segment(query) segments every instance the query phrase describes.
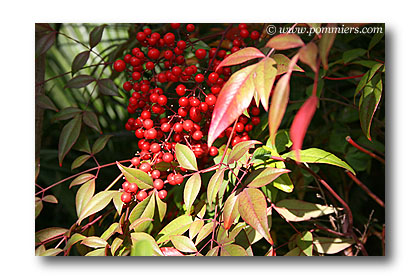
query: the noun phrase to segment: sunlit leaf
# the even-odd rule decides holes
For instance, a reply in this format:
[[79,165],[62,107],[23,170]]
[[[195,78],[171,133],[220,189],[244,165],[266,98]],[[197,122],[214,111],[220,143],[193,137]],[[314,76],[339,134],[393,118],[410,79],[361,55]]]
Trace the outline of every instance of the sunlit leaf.
[[259,62],[256,67],[255,72],[256,74],[254,80],[254,84],[257,92],[261,101],[261,103],[266,111],[268,111],[268,104],[270,95],[274,82],[277,72],[276,66],[276,62],[273,58],[267,57]]
[[217,246],[209,250],[207,254],[205,255],[208,256],[218,256],[219,250],[220,247]]
[[139,241],[144,241],[148,243],[150,248],[152,248],[152,254],[150,255],[157,256],[163,256],[162,252],[156,242],[154,238],[150,235],[146,233],[142,232],[134,232],[136,233],[131,233],[131,238],[133,242],[133,244],[137,243]]
[[72,170],[81,166],[92,156],[90,155],[85,155],[87,154],[83,155],[82,155],[76,158],[73,162],[71,166],[71,168]]
[[41,254],[39,255],[42,256],[55,256],[62,252],[63,250],[59,248],[51,248],[47,250]]
[[124,175],[127,181],[131,183],[136,183],[140,189],[148,189],[153,188],[153,180],[148,174],[141,170],[133,168],[126,167],[117,162],[117,165],[121,171]]
[[318,48],[316,44],[312,42],[311,42],[299,49],[299,59],[304,63],[311,67],[311,68],[315,73],[317,70],[317,65],[316,61],[318,53]]
[[187,146],[176,142],[175,149],[176,158],[181,167],[185,168],[185,169],[197,171],[198,170],[196,157],[192,150]]
[[173,235],[175,236],[171,236],[170,239],[172,243],[176,249],[182,252],[190,253],[194,253],[198,251],[197,250],[193,242],[188,237],[180,235]]
[[301,39],[297,34],[289,33],[284,33],[273,37],[267,42],[266,47],[273,48],[277,50],[284,50],[299,47],[304,45],[304,43]]
[[185,185],[183,194],[184,196],[184,203],[186,207],[186,213],[189,214],[191,210],[191,206],[192,206],[197,196],[200,191],[201,185],[201,178],[199,173],[195,173],[188,179]]
[[117,250],[118,250],[121,245],[122,245],[123,241],[122,239],[117,237],[117,238],[114,239],[111,245],[111,253],[114,257]]
[[100,249],[96,249],[87,253],[85,256],[105,256],[105,252],[106,248],[98,248]]
[[363,132],[370,141],[371,139],[370,130],[371,128],[373,117],[375,113],[381,99],[383,86],[382,84],[382,80],[378,74],[377,76],[371,79],[365,86],[360,98],[359,103],[359,114],[361,126]]
[[74,179],[71,183],[69,187],[69,189],[73,186],[82,184],[90,180],[95,177],[95,175],[87,173],[80,175]]
[[258,232],[271,244],[273,244],[273,241],[270,235],[268,224],[267,215],[267,205],[265,197],[263,193],[259,189],[245,188],[240,194],[238,199],[239,205],[238,207],[241,218]]
[[265,168],[256,170],[250,173],[249,177],[250,178],[246,180],[245,185],[247,185],[247,187],[254,188],[258,188],[267,185],[272,182],[281,175],[290,172],[290,170],[286,169],[282,169],[271,167],[267,167]]
[[109,203],[114,195],[115,191],[102,191],[93,196],[92,198],[81,211],[80,214],[77,224],[80,225],[81,221],[87,217],[100,211],[106,207]]
[[233,147],[232,151],[229,153],[227,162],[228,164],[232,164],[234,162],[239,160],[244,155],[252,148],[254,148],[256,144],[261,144],[261,142],[256,140],[247,140],[249,141],[244,141],[239,143]]
[[35,239],[37,242],[38,243],[42,243],[55,237],[62,235],[68,231],[69,230],[64,228],[58,227],[49,227],[51,228],[47,228],[37,231],[35,234]]
[[94,236],[90,236],[86,238],[80,243],[82,244],[89,247],[94,248],[102,248],[106,247],[107,243],[106,241],[101,238]]
[[186,215],[182,215],[173,220],[162,229],[159,233],[159,235],[163,235],[157,240],[157,243],[161,243],[169,240],[171,235],[180,235],[184,233],[188,230],[190,225],[193,221],[191,216]]
[[284,218],[288,221],[297,222],[309,220],[313,218],[317,218],[321,216],[330,214],[335,213],[336,209],[334,207],[326,206],[319,204],[312,203],[304,201],[292,199],[286,199],[280,201],[276,203],[274,209]]
[[183,254],[176,249],[172,247],[162,247],[160,248],[164,256],[184,256]]
[[[274,56],[273,54],[273,59],[276,61],[277,65],[277,72],[276,74],[277,76],[285,73],[288,72],[291,60],[286,56],[282,54],[275,54]],[[292,66],[292,71],[304,72],[304,70],[296,64]]]
[[203,240],[211,233],[212,233],[214,225],[214,222],[210,222],[210,223],[205,224],[201,229],[197,236],[195,243],[196,246],[198,244]]
[[246,47],[226,57],[217,67],[215,71],[216,71],[220,68],[226,66],[237,65],[256,58],[262,58],[266,56],[259,50],[253,47]]
[[150,225],[153,220],[152,218],[154,217],[155,209],[156,204],[154,195],[149,195],[150,199],[145,206],[144,209],[139,217],[140,218],[150,218],[148,219],[144,219],[143,221],[139,222],[140,220],[139,219],[133,220],[138,216],[138,212],[135,216],[134,213],[134,208],[132,211],[129,218],[131,223],[134,224],[137,220],[137,224],[133,227],[136,232],[138,232],[145,231]]
[[92,198],[95,192],[95,180],[90,180],[83,184],[79,189],[76,194],[75,202],[77,215],[79,218],[82,210]]
[[74,233],[68,240],[66,245],[63,250],[65,251],[69,249],[76,243],[86,238],[87,237],[79,233]]
[[204,225],[204,220],[196,220],[190,225],[189,230],[189,238],[192,240],[199,232]]
[[223,211],[222,216],[223,216],[224,226],[227,230],[230,229],[231,226],[235,220],[239,215],[238,202],[238,196],[234,193],[232,193],[226,200]]
[[160,221],[162,222],[165,216],[167,208],[167,203],[162,201],[157,194],[157,192],[154,192],[158,212]]
[[107,230],[106,230],[101,234],[100,238],[106,241],[114,234],[117,232],[121,232],[120,224],[117,222],[115,222],[110,225]]
[[81,127],[82,123],[82,120],[81,115],[77,115],[63,127],[62,132],[61,130],[58,146],[58,156],[60,167],[62,164],[62,162],[64,158],[76,142],[80,134]]
[[315,248],[318,253],[327,254],[334,254],[339,252],[349,247],[353,244],[354,244],[354,240],[350,239],[335,238],[323,237],[314,237],[313,239],[313,243]]
[[208,135],[208,146],[210,147],[218,136],[241,115],[250,104],[254,95],[255,88],[253,80],[253,75],[256,65],[251,65],[234,73],[225,84],[221,90],[218,96],[214,109]]
[[218,169],[213,175],[210,180],[207,187],[207,200],[209,204],[210,207],[215,200],[218,192],[223,182],[223,180],[225,169],[221,168],[222,169]]
[[43,204],[42,200],[38,197],[36,197],[35,200],[35,220],[38,217],[43,208]]
[[245,249],[242,247],[236,244],[226,244],[228,245],[221,246],[220,249],[220,255],[223,256],[248,256],[248,255]]

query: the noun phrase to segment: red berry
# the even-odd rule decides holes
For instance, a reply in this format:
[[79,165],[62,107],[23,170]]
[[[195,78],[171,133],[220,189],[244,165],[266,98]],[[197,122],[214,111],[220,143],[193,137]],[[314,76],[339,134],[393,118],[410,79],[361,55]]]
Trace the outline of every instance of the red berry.
[[126,181],[122,184],[122,186],[124,191],[127,192],[128,192],[128,187],[129,189],[130,182]]
[[160,190],[158,193],[158,197],[163,200],[164,199],[165,199],[167,195],[167,191],[165,190]]
[[155,59],[155,60],[159,58],[160,54],[160,51],[158,49],[154,48],[153,48],[149,50],[147,55],[148,55],[149,58],[154,59]]
[[207,53],[205,49],[197,49],[195,52],[195,56],[199,59],[203,59],[205,58]]
[[248,27],[247,24],[243,23],[240,23],[238,26],[238,27],[240,30],[245,29],[249,28]]
[[154,123],[151,119],[147,119],[143,121],[143,126],[145,129],[149,129],[153,127]]
[[131,163],[135,166],[138,166],[140,163],[140,158],[136,157],[134,157],[131,159]]
[[180,23],[171,23],[171,28],[174,29],[178,29],[180,27]]
[[154,63],[149,61],[149,62],[146,63],[145,66],[147,70],[153,70],[154,68]]
[[175,35],[172,33],[168,33],[166,34],[165,34],[163,38],[166,44],[169,45],[173,43],[175,39]]
[[132,197],[130,193],[126,192],[123,192],[121,196],[121,201],[126,204],[127,204],[131,201],[131,197]]
[[205,102],[210,106],[215,105],[217,99],[216,96],[215,96],[211,94],[210,94],[205,98]]
[[181,123],[177,122],[178,123],[175,123],[173,128],[175,132],[179,132],[178,133],[183,131],[183,125]]
[[197,74],[195,77],[195,81],[198,83],[202,83],[203,82],[205,78],[204,79],[204,75],[200,74]]
[[151,165],[147,162],[145,162],[141,164],[139,168],[140,170],[147,173],[151,170]]
[[250,37],[252,40],[256,40],[259,39],[260,35],[258,31],[252,31],[250,35]]
[[247,38],[249,35],[249,31],[246,29],[241,29],[240,34],[241,37],[243,38]]
[[161,174],[159,170],[155,169],[157,170],[153,170],[151,174],[151,176],[153,179],[157,179],[160,178]]
[[162,159],[163,161],[169,163],[173,161],[173,155],[170,153],[165,153],[164,155],[163,153]]
[[164,187],[164,183],[163,180],[159,179],[155,179],[153,183],[153,187],[158,190],[160,190]]
[[132,88],[132,84],[131,83],[127,81],[127,83],[126,81],[123,85],[123,89],[126,91],[130,91]]
[[136,36],[136,39],[140,42],[144,41],[146,39],[147,35],[143,32],[138,32]]
[[161,149],[160,145],[158,143],[154,143],[150,145],[150,151],[153,153],[158,153]]
[[169,132],[171,128],[171,125],[168,123],[163,123],[161,126],[161,130],[164,132]]
[[193,24],[189,24],[186,26],[186,30],[189,32],[193,32],[195,30],[195,26]]
[[144,190],[142,190],[138,192],[136,196],[136,199],[141,202],[142,201],[147,198],[148,195],[146,191]]
[[260,109],[257,107],[252,107],[251,112],[252,115],[256,116],[260,114]]
[[177,46],[180,50],[184,50],[186,47],[186,42],[182,40],[181,40],[177,42]]
[[159,95],[159,97],[157,99],[157,103],[162,106],[166,105],[168,100],[166,99],[168,98],[164,95]]
[[131,193],[136,193],[138,189],[138,187],[136,183],[130,183],[128,187],[128,191]]
[[151,117],[151,115],[150,111],[145,110],[143,111],[142,112],[140,116],[143,120],[148,119],[152,118]]
[[183,125],[183,129],[187,131],[191,131],[194,126],[194,124],[191,120],[187,120],[185,121],[184,121]]
[[145,134],[145,138],[148,139],[155,139],[157,135],[157,130],[153,128],[146,130]]
[[219,77],[219,75],[217,73],[213,72],[214,73],[210,73],[208,78],[211,83],[216,83]]
[[176,89],[176,93],[180,96],[183,96],[185,94],[186,90],[186,89],[185,85],[181,84],[179,84]]
[[218,155],[218,149],[216,147],[212,146],[211,146],[209,150],[209,152],[210,156],[214,156]]
[[255,126],[259,124],[260,122],[260,118],[258,117],[252,117],[251,120],[252,124]]
[[203,136],[203,133],[199,130],[195,131],[192,135],[192,137],[193,139],[198,141],[199,139],[200,141]]
[[236,124],[235,131],[241,133],[239,132],[243,132],[244,128],[244,124],[241,122],[239,122]]
[[125,62],[122,60],[118,60],[114,62],[114,70],[118,72],[121,72],[125,70],[126,66]]
[[182,183],[184,178],[183,177],[181,174],[176,174],[175,176],[174,174],[174,179],[175,183],[179,185],[180,184]]

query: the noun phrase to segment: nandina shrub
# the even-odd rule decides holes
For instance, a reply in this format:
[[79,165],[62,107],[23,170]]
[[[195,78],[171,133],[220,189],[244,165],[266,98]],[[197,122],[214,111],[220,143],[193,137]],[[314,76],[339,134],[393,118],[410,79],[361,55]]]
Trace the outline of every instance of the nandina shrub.
[[[379,106],[383,102],[384,74],[383,31],[381,25],[346,25],[352,28],[375,27],[377,32],[349,42],[346,47],[334,48],[335,42],[343,40],[338,33],[345,25],[324,24],[291,24],[287,33],[271,34],[273,25],[259,24],[174,24],[128,25],[129,37],[123,42],[105,48],[103,36],[110,25],[96,25],[89,34],[89,43],[84,43],[47,24],[36,24],[36,64],[42,73],[42,63],[55,48],[50,49],[58,38],[63,37],[85,48],[72,59],[71,71],[44,79],[43,75],[36,75],[37,110],[42,114],[45,109],[56,111],[51,120],[58,122],[67,120],[58,137],[58,162],[61,167],[72,156],[71,171],[93,162],[94,166],[43,187],[39,181],[43,173],[42,157],[37,154],[35,206],[37,222],[36,255],[103,255],[225,256],[359,254],[384,254],[384,226],[372,217],[376,209],[381,220],[384,203],[356,175],[363,171],[363,179],[370,181],[373,166],[379,165],[379,175],[385,169],[381,154],[384,132],[383,110]],[[38,222],[49,209],[42,210],[45,203],[58,203],[56,188],[71,180],[70,195],[63,200],[76,209],[74,221],[51,224],[47,221]],[[63,79],[66,74],[71,74],[63,90],[74,92],[80,102],[76,106],[56,108],[54,93],[45,94],[45,86],[51,81]],[[364,192],[354,194],[375,204],[367,215],[349,197],[351,184],[357,184]],[[110,163],[100,164],[98,154],[111,144]],[[104,105],[115,116],[115,107],[124,120],[119,122],[111,117],[104,118]],[[295,31],[304,27],[317,32],[302,35]],[[368,236],[377,236],[373,244],[382,242],[382,247],[368,243]],[[107,184],[100,176],[110,176],[116,171]],[[123,143],[115,140],[125,134]],[[102,175],[101,169],[114,170]],[[347,188],[337,190],[336,184]],[[127,157],[121,159],[122,149]],[[359,137],[356,143],[350,136]]]

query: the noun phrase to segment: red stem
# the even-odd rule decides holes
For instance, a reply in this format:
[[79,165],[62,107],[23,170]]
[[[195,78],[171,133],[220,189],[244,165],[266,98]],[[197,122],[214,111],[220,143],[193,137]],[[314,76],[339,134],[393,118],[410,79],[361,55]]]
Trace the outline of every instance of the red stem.
[[385,160],[368,150],[362,147],[355,142],[354,141],[350,136],[347,136],[346,139],[346,141],[350,143],[353,146],[359,150],[376,159],[382,163],[385,164]]
[[323,77],[323,79],[330,80],[346,80],[350,79],[359,78],[364,76],[364,74],[360,74],[360,75],[351,76],[347,77]]
[[353,174],[349,171],[346,170],[345,173],[358,185],[374,200],[382,207],[384,208],[385,206],[383,201],[373,193],[372,193],[368,187],[364,184]]

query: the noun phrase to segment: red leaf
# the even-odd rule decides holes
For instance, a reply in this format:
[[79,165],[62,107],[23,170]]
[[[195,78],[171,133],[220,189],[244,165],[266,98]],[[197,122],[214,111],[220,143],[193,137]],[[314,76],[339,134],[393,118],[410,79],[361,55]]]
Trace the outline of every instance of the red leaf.
[[183,254],[176,249],[172,247],[163,247],[159,249],[162,251],[162,252],[164,256],[184,256]]
[[218,136],[241,115],[250,104],[254,95],[255,87],[253,81],[253,75],[256,64],[254,64],[238,71],[231,76],[231,77],[223,87],[217,99],[213,113],[208,135],[208,146],[210,147]]
[[304,45],[304,43],[298,35],[289,33],[285,33],[276,36],[272,38],[267,42],[266,47],[275,48],[273,49],[280,50],[285,50],[287,49],[299,47]]
[[299,110],[296,115],[291,126],[290,131],[290,138],[293,143],[292,149],[296,152],[296,158],[299,163],[300,157],[299,151],[301,150],[305,134],[315,112],[317,105],[318,101],[318,97],[316,95],[312,95],[312,96],[308,98]]
[[265,57],[265,55],[259,50],[253,47],[249,47],[242,49],[226,57],[217,67],[215,71],[222,67],[240,64],[252,59]]
[[[334,42],[336,36],[336,32],[329,32],[323,34],[321,39],[319,43],[319,55],[320,55],[324,70],[328,70],[328,58],[329,52]],[[327,27],[332,28],[333,28],[337,25],[335,24],[328,24]]]

